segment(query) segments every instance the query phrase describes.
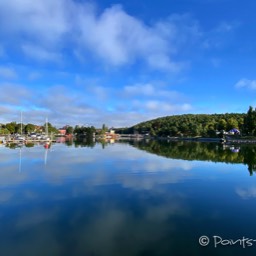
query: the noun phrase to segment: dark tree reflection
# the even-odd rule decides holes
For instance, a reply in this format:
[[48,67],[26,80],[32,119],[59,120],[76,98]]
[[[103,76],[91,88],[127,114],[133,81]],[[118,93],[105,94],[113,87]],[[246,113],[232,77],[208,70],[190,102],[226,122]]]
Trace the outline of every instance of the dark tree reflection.
[[195,142],[181,141],[177,142],[169,141],[159,141],[154,140],[150,141],[142,141],[130,142],[130,144],[139,149],[144,150],[151,153],[169,158],[188,160],[196,160],[218,162],[233,163],[235,164],[240,163],[247,164],[250,175],[253,175],[253,172],[256,172],[256,145],[232,145],[213,143],[205,143]]

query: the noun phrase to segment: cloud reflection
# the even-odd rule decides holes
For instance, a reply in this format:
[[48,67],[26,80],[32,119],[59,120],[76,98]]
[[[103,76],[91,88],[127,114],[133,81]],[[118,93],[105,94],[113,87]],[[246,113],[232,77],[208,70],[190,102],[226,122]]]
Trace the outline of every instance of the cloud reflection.
[[[179,232],[179,227],[171,220],[176,216],[188,217],[188,210],[184,203],[184,198],[175,192],[171,195],[166,194],[160,201],[159,197],[155,197],[156,203],[152,205],[151,198],[154,197],[153,192],[146,195],[142,193],[129,195],[129,199],[126,203],[118,194],[113,194],[109,202],[108,193],[101,193],[100,198],[94,196],[92,201],[88,201],[92,196],[85,196],[77,201],[66,199],[64,203],[58,201],[53,205],[46,204],[42,202],[31,204],[25,209],[16,213],[14,218],[4,225],[4,229],[9,229],[7,236],[1,237],[0,245],[5,255],[39,255],[105,255],[109,256],[122,255],[136,255],[150,246],[153,252],[171,243],[169,235],[175,232]],[[15,246],[12,246],[13,239],[12,234],[16,234]],[[136,209],[132,206],[136,204]]]
[[[175,183],[187,178],[190,174],[189,170],[192,169],[191,163],[178,160],[167,159],[149,154],[131,147],[116,144],[103,150],[100,146],[96,146],[93,150],[89,148],[74,148],[70,149],[61,145],[54,145],[52,149],[47,152],[47,160],[44,160],[45,150],[42,146],[22,149],[21,156],[17,150],[3,149],[4,154],[1,157],[3,161],[1,162],[2,170],[0,173],[0,186],[5,187],[19,186],[35,184],[47,184],[50,186],[62,186],[68,183],[77,183],[86,188],[91,188],[95,186],[101,186],[115,184],[119,185],[123,187],[137,190],[140,189],[150,189],[161,184]],[[33,198],[33,197],[23,194],[27,198]],[[17,173],[20,168],[21,172]]]
[[238,188],[236,189],[236,193],[243,199],[255,198],[256,196],[256,187],[252,186],[248,188]]

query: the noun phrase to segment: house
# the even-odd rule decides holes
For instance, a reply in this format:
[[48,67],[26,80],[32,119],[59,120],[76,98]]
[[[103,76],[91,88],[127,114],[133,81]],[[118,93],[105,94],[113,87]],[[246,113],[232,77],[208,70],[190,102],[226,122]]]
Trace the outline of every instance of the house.
[[34,131],[34,132],[38,133],[42,133],[43,131],[43,127],[41,126],[36,125]]
[[60,135],[61,135],[65,136],[66,134],[66,129],[61,128],[61,129],[58,130]]
[[119,136],[119,134],[117,134],[116,135],[115,130],[111,129],[107,132],[106,131],[104,137],[107,139],[117,139]]
[[109,131],[110,134],[115,134],[115,130],[111,129]]
[[234,128],[232,129],[227,133],[230,135],[240,135],[240,131],[238,129]]

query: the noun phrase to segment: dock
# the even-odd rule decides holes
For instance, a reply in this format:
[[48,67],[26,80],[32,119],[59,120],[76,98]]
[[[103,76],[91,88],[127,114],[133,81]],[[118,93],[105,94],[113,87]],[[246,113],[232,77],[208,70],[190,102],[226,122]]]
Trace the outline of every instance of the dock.
[[0,143],[7,144],[11,144],[11,143],[15,144],[19,144],[24,143],[24,144],[31,143],[44,143],[48,142],[53,143],[51,142],[56,142],[56,139],[51,138],[47,137],[41,138],[35,138],[27,137],[27,136],[22,138],[11,136],[2,136],[0,140]]
[[6,143],[23,143],[21,142],[28,143],[37,143],[52,142],[56,142],[56,138],[55,140],[39,139],[31,139],[19,140],[15,139],[11,139],[9,140],[5,140]]

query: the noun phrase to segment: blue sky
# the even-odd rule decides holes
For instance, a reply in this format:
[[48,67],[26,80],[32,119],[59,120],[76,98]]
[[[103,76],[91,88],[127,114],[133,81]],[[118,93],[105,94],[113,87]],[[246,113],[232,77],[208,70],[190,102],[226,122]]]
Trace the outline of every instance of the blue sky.
[[47,116],[50,122],[58,127],[66,124],[93,125],[100,128],[104,124],[116,127],[130,126],[139,122],[162,116],[190,113],[208,113],[247,112],[249,105],[256,106],[255,94],[256,90],[256,18],[255,14],[256,2],[252,0],[245,1],[217,0],[195,0],[121,1],[115,2],[108,0],[99,1],[71,0],[12,0],[0,1],[0,123],[19,121],[21,110],[23,114],[23,122],[43,124]]

